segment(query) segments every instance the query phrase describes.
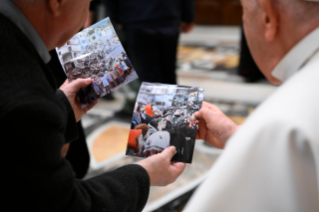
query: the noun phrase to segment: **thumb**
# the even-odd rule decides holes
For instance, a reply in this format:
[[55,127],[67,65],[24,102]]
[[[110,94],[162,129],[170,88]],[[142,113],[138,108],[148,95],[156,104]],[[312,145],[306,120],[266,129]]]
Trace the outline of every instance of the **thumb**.
[[201,116],[201,113],[202,112],[198,111],[193,114],[195,118],[199,119],[203,116]]
[[185,163],[177,162],[178,163],[173,163],[172,165],[175,169],[176,174],[179,176],[184,170],[186,166],[186,164]]
[[90,79],[78,79],[70,83],[69,86],[71,87],[72,91],[76,92],[80,90],[80,88],[84,88],[91,84],[93,81],[93,80],[89,78]]
[[202,108],[202,109],[194,114],[194,118],[195,117],[199,119],[204,119],[206,121],[210,120],[214,115],[214,112],[211,110],[207,108]]
[[163,157],[166,157],[170,159],[172,159],[172,158],[175,154],[176,150],[176,147],[175,146],[171,146],[167,148],[161,153],[165,156]]

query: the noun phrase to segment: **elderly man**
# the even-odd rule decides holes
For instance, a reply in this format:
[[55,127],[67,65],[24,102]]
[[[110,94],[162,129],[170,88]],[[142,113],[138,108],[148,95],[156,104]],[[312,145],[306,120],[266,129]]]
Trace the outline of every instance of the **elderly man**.
[[0,114],[3,156],[3,164],[1,177],[2,205],[4,211],[76,211],[141,211],[147,200],[150,185],[166,185],[174,181],[184,169],[185,164],[179,163],[171,164],[170,160],[174,156],[175,147],[168,148],[160,154],[142,161],[138,164],[125,166],[111,172],[83,181],[75,179],[71,166],[62,155],[66,154],[66,143],[77,138],[76,123],[94,104],[83,110],[75,97],[78,90],[87,86],[92,83],[92,79],[78,79],[71,83],[67,82],[58,90],[52,74],[46,65],[50,59],[48,51],[62,45],[82,27],[87,17],[90,0],[0,0],[0,85],[1,89],[0,98]]
[[319,129],[318,98],[319,82],[319,2],[314,2],[298,0],[242,0],[244,11],[243,21],[249,47],[257,64],[271,83],[281,85],[274,94],[261,104],[240,128],[224,116],[218,108],[206,103],[201,111],[197,113],[196,117],[200,118],[200,137],[215,146],[223,148],[226,143],[225,150],[212,169],[208,178],[199,188],[184,211],[246,212],[267,211],[319,211]]

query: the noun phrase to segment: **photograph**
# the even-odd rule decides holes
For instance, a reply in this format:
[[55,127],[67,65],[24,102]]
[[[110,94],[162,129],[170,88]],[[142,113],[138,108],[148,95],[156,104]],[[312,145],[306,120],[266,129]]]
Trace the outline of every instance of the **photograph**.
[[135,105],[131,123],[131,128],[128,140],[126,155],[142,157],[147,157],[161,152],[166,148],[172,145],[176,147],[176,152],[171,161],[180,162],[191,163],[192,161],[197,130],[198,130],[198,121],[193,114],[201,109],[204,96],[204,88],[184,86],[142,82]]
[[78,98],[83,108],[97,99],[134,80],[138,78],[138,76],[117,35],[109,18],[107,18],[85,29],[74,36],[64,45],[56,49],[60,61],[69,81],[71,82],[79,78],[89,78],[93,79],[93,83],[86,88],[82,89],[78,92]]

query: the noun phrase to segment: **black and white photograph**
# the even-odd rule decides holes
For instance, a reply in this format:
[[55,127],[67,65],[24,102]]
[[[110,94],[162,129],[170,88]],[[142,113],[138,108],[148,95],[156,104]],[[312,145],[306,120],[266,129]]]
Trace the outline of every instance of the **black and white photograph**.
[[176,147],[176,152],[171,161],[180,162],[191,163],[192,159],[198,126],[198,121],[193,114],[201,109],[204,93],[204,88],[152,83],[143,82],[140,89],[135,105],[133,116],[131,122],[131,128],[129,136],[126,154],[129,155],[141,157],[147,157],[161,152],[166,148],[172,145]]
[[93,79],[93,83],[85,89],[81,89],[78,93],[79,100],[83,107],[93,102],[97,99],[138,78],[138,76],[116,33],[109,18],[107,18],[78,33],[74,36],[63,46],[56,49],[58,56],[69,81],[71,82],[79,78],[89,78]]

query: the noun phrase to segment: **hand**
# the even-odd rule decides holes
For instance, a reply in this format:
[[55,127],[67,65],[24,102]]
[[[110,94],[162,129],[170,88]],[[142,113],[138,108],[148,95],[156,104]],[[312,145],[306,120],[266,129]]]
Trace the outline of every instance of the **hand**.
[[82,108],[80,103],[76,97],[76,93],[82,88],[86,87],[92,83],[94,81],[91,79],[78,79],[70,83],[67,79],[65,82],[60,88],[64,93],[68,99],[73,109],[76,119],[77,122],[81,119],[84,114],[91,109],[97,104],[98,100],[97,100],[91,104],[84,108]]
[[182,22],[180,26],[181,27],[181,31],[184,33],[188,33],[189,32],[194,28],[195,24],[196,23],[191,22],[193,23],[190,23]]
[[239,126],[227,117],[217,106],[209,104],[210,103],[203,102],[202,109],[194,114],[195,117],[199,119],[199,129],[197,133],[197,138],[204,140],[213,146],[223,149],[228,138],[235,133],[239,127]]
[[63,145],[62,148],[61,153],[62,157],[66,157],[67,154],[69,149],[70,143],[67,143]]
[[177,178],[183,171],[185,167],[185,163],[181,163],[179,162],[175,163],[171,162],[171,160],[175,153],[176,149],[174,146],[169,146],[171,147],[166,148],[163,152],[152,156],[145,159],[138,163],[147,171],[148,175],[149,173],[151,187],[152,186],[165,186],[169,184],[174,182]]

